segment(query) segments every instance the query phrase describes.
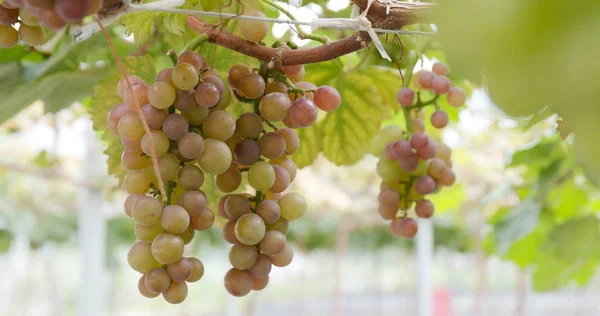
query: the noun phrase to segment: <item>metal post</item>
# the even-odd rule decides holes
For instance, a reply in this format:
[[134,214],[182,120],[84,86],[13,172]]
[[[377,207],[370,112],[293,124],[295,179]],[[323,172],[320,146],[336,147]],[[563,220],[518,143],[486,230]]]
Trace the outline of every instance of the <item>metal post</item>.
[[417,219],[419,227],[415,242],[416,243],[417,277],[417,316],[432,316],[433,306],[434,303],[433,298],[432,274],[431,265],[433,254],[434,241],[433,234],[433,225],[431,220],[425,220]]

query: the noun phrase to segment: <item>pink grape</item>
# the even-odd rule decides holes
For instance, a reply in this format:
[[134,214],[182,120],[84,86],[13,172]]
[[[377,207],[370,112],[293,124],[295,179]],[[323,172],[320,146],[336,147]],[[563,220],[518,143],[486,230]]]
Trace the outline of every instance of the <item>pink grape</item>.
[[425,89],[431,89],[432,87],[432,82],[435,76],[432,72],[424,70],[420,74],[418,80],[419,85]]
[[419,158],[417,154],[411,154],[407,157],[401,157],[399,160],[399,164],[401,168],[409,172],[413,171],[418,167],[419,163]]
[[445,76],[437,76],[433,79],[432,84],[432,88],[435,93],[439,95],[444,94],[448,92],[451,86],[450,80]]
[[434,212],[434,206],[432,202],[428,200],[424,199],[417,201],[415,208],[415,211],[417,215],[421,218],[430,218],[433,216]]
[[130,113],[134,113],[134,110],[127,106],[125,102],[121,102],[113,107],[109,112],[107,118],[107,127],[115,136],[119,136],[118,128],[118,124],[122,117]]
[[403,218],[396,218],[391,221],[390,225],[390,229],[393,234],[398,237],[411,238],[417,234],[418,230],[418,224],[414,219],[407,217]]
[[449,119],[448,114],[444,111],[440,110],[436,110],[431,116],[431,123],[434,127],[439,128],[445,128],[448,123]]
[[145,104],[141,109],[143,115],[146,120],[148,125],[151,130],[160,129],[163,123],[167,116],[167,111],[156,108],[150,104]]
[[446,186],[450,186],[454,184],[456,180],[456,176],[453,170],[449,168],[446,168],[442,173],[440,177],[439,182],[440,184]]
[[459,107],[465,104],[466,98],[466,96],[463,90],[459,87],[454,87],[450,88],[447,95],[447,99],[449,104],[454,107]]
[[418,132],[413,134],[410,140],[410,143],[411,147],[418,151],[419,150],[426,147],[429,143],[429,137],[424,133],[422,132]]
[[290,111],[290,117],[292,121],[300,127],[306,127],[312,125],[316,121],[318,114],[318,110],[314,102],[307,98],[302,97],[298,99],[291,104]]
[[416,192],[420,194],[420,195],[424,195],[429,194],[434,192],[436,188],[436,184],[434,180],[429,176],[425,175],[420,177],[415,180],[414,185]]
[[421,149],[417,151],[417,154],[420,159],[427,160],[434,158],[436,154],[436,147],[434,143],[430,142],[429,141],[428,145]]
[[385,147],[383,152],[386,158],[390,160],[396,160],[400,158],[393,149],[393,143],[388,143]]
[[304,67],[304,65],[293,65],[291,66],[285,66],[283,67],[283,71],[287,76],[294,75],[298,74]]
[[447,76],[449,73],[449,71],[446,65],[442,63],[438,62],[432,66],[432,72],[439,76]]
[[338,108],[341,102],[341,97],[338,91],[334,88],[330,86],[320,86],[316,91],[314,95],[314,101],[317,106],[320,109],[326,112],[330,112]]
[[407,157],[412,154],[411,149],[411,147],[409,141],[403,140],[399,140],[397,141],[392,143],[393,149],[393,150],[397,156],[402,157]]
[[397,94],[397,100],[402,107],[407,107],[412,105],[414,101],[415,95],[414,91],[409,88],[401,88]]

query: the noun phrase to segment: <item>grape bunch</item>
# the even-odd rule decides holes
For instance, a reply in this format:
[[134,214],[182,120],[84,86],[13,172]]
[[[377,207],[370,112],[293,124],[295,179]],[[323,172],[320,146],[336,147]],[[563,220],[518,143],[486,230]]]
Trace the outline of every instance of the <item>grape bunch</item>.
[[385,220],[391,220],[390,229],[393,234],[399,237],[411,238],[415,236],[418,230],[417,222],[408,216],[408,212],[413,206],[417,217],[430,218],[434,213],[434,204],[424,196],[437,193],[445,186],[452,186],[457,178],[452,168],[451,149],[446,145],[429,137],[426,133],[423,120],[425,115],[424,107],[429,105],[437,107],[430,118],[431,125],[436,128],[444,128],[449,122],[448,114],[437,106],[436,101],[440,96],[445,94],[449,104],[455,108],[465,104],[466,96],[461,88],[453,87],[448,77],[448,69],[444,64],[435,63],[431,71],[424,70],[415,74],[413,84],[418,91],[431,90],[435,96],[432,100],[423,102],[420,97],[415,97],[415,91],[409,88],[401,88],[396,97],[407,116],[407,132],[392,124],[382,129],[375,138],[373,144],[373,153],[380,157],[377,167],[377,173],[382,179],[381,190],[378,197],[379,203],[379,213]]

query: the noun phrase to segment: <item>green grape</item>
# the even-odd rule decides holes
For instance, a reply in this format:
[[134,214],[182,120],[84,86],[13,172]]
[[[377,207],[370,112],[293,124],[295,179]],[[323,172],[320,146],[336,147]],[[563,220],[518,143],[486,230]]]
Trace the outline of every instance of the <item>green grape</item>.
[[287,94],[288,92],[288,88],[284,83],[277,81],[272,81],[267,84],[265,93],[267,95],[274,92],[278,92],[283,94]]
[[191,262],[187,258],[183,257],[177,262],[173,264],[167,266],[167,271],[169,276],[173,281],[180,282],[185,282],[187,278],[191,276],[193,268]]
[[287,234],[289,227],[289,221],[282,217],[280,217],[275,223],[271,224],[267,224],[266,227],[267,231],[277,230],[284,234]]
[[235,123],[235,119],[227,112],[223,110],[217,110],[209,113],[204,122],[203,123],[203,130],[205,137],[210,138],[216,139],[221,141],[225,141],[231,137],[234,134],[236,126]]
[[148,96],[149,91],[149,87],[142,81],[135,81],[131,82],[131,87],[126,86],[124,92],[124,98],[123,98],[125,102],[131,109],[136,110],[149,103]]
[[261,217],[253,213],[247,213],[239,218],[236,223],[235,230],[236,237],[238,241],[245,245],[253,245],[257,244],[261,241],[265,234],[266,229],[265,224]]
[[146,241],[138,241],[133,245],[129,251],[127,256],[128,264],[136,271],[144,274],[155,268],[162,266],[154,258],[151,251],[151,244]]
[[234,244],[231,248],[228,255],[229,261],[234,268],[241,270],[246,270],[255,264],[258,255],[258,251],[256,247],[239,244]]
[[188,212],[190,216],[195,216],[200,214],[200,212],[204,210],[207,204],[207,200],[205,195],[202,191],[194,190],[190,190],[183,193],[179,200],[178,204],[184,208]]
[[286,169],[290,177],[290,182],[293,182],[296,176],[297,169],[295,163],[289,157],[283,156],[276,159],[270,160],[270,163],[274,165],[279,165]]
[[148,241],[149,242],[153,241],[155,237],[164,232],[164,231],[159,221],[154,222],[156,223],[146,226],[138,224],[140,223],[135,223],[134,228],[134,233],[138,240]]
[[158,109],[166,109],[170,107],[175,102],[176,96],[176,90],[171,84],[166,82],[158,81],[153,84],[150,88],[148,93],[148,97],[150,104],[154,107]]
[[236,122],[236,129],[235,131],[240,137],[248,139],[253,139],[257,138],[261,134],[263,127],[262,120],[260,116],[252,112],[246,112],[239,116]]
[[230,149],[230,150],[233,156],[234,155],[235,149],[235,148],[237,145],[242,139],[239,135],[235,134],[233,136],[226,141],[226,143]]
[[256,214],[260,216],[267,225],[276,223],[280,216],[280,208],[276,201],[270,200],[264,200],[256,206]]
[[261,137],[259,141],[260,153],[265,157],[269,159],[275,159],[281,157],[285,152],[286,146],[285,139],[279,134],[275,132],[268,132]]
[[45,34],[44,29],[40,26],[31,26],[21,23],[18,31],[20,39],[24,41],[27,44],[33,46],[39,45],[44,43],[45,39]]
[[270,256],[270,257],[272,264],[278,267],[284,267],[288,265],[292,262],[293,258],[293,250],[292,248],[288,243],[282,252],[277,255]]
[[429,161],[429,164],[427,172],[428,175],[437,180],[439,180],[447,167],[446,164],[443,159],[438,157],[435,157]]
[[185,51],[179,55],[177,60],[177,64],[181,64],[185,63],[193,65],[198,71],[201,71],[207,69],[208,67],[207,61],[205,57],[196,53],[192,51]]
[[221,109],[225,109],[230,105],[232,98],[231,90],[227,89],[221,94],[221,97],[219,102],[216,107],[216,108]]
[[[242,34],[247,40],[257,43],[263,40],[267,36],[269,29],[269,25],[266,21],[250,20],[241,20],[239,23]],[[253,10],[243,14],[245,15],[265,18],[267,16],[262,12],[257,10]]]
[[184,250],[184,243],[181,237],[167,233],[162,233],[155,238],[152,243],[151,248],[152,255],[156,260],[162,264],[171,264],[175,263],[180,260],[183,254]]
[[165,181],[172,181],[176,180],[178,175],[180,171],[180,161],[175,155],[168,153],[158,157],[158,164],[162,180]]
[[148,159],[144,156],[142,152],[132,152],[124,151],[121,158],[121,162],[124,168],[129,171],[136,170],[140,170],[145,168],[149,163]]
[[255,291],[259,291],[265,289],[269,282],[269,277],[268,275],[266,276],[261,278],[257,277],[254,277],[253,282],[253,288],[251,288]]
[[386,145],[392,142],[404,139],[404,131],[399,126],[393,125],[389,125],[380,130],[377,135],[374,139],[371,148],[371,152],[376,156],[381,156],[383,152]]
[[262,241],[261,240],[259,246],[261,253],[271,256],[272,255],[277,255],[281,253],[287,245],[287,241],[284,233],[277,230],[271,230],[266,232]]
[[216,176],[215,179],[215,185],[221,192],[228,193],[232,192],[238,189],[241,184],[242,178],[241,173],[237,167],[232,164],[227,171],[223,173]]
[[246,65],[240,64],[236,64],[229,69],[228,76],[227,78],[230,85],[233,89],[238,89],[240,88],[240,84],[241,78],[245,76],[253,73],[252,69]]
[[247,166],[251,165],[258,161],[260,157],[260,148],[257,142],[251,139],[243,139],[235,145],[234,153],[235,159],[239,164]]
[[198,84],[199,78],[199,74],[197,69],[192,65],[188,63],[181,63],[173,68],[172,77],[172,81],[175,87],[181,90],[187,91],[192,89]]
[[174,234],[180,234],[184,232],[188,227],[190,223],[190,217],[187,211],[182,207],[178,205],[170,205],[164,208],[161,219],[161,224],[164,230],[169,233]]
[[178,183],[183,189],[188,190],[197,190],[203,185],[204,181],[204,174],[202,170],[198,167],[194,165],[185,165],[180,171],[178,177]]
[[275,171],[275,181],[273,185],[269,190],[270,191],[274,193],[280,193],[286,190],[290,184],[290,179],[289,175],[285,169],[281,166],[277,165],[273,165],[273,167]]
[[224,282],[225,288],[230,294],[236,297],[241,297],[247,295],[251,291],[253,286],[254,280],[251,274],[247,271],[243,270],[239,270],[235,268],[231,268],[226,274],[224,278]]
[[299,72],[295,74],[289,74],[288,77],[294,84],[303,80],[305,75],[305,71],[306,71],[304,67],[303,66]]
[[118,134],[124,138],[129,140],[133,140],[138,139],[142,137],[144,133],[144,129],[142,124],[139,119],[136,113],[128,113],[123,115],[118,124]]
[[248,172],[248,180],[251,186],[258,191],[265,191],[272,187],[275,181],[275,173],[274,169],[272,165],[264,161],[258,161],[253,165],[251,166]]
[[384,182],[397,182],[402,180],[406,178],[409,174],[404,170],[402,168],[399,163],[395,160],[391,160],[381,159],[377,164],[376,170],[378,175],[381,177]]
[[270,272],[272,267],[270,259],[267,255],[262,254],[258,254],[258,255],[255,262],[248,270],[255,278],[257,277],[262,278],[267,277]]
[[186,112],[182,112],[182,114],[188,121],[190,125],[199,126],[204,122],[209,113],[209,109],[202,107],[198,107],[197,109],[192,111]]
[[146,196],[142,194],[131,194],[129,195],[128,195],[124,202],[124,210],[127,216],[129,217],[133,216],[131,214],[133,206],[133,205],[135,202],[136,201],[142,197]]
[[0,25],[0,48],[9,48],[13,47],[18,43],[19,39],[19,35],[18,31],[11,26]]
[[248,213],[251,211],[251,207],[250,203],[248,199],[242,195],[238,194],[234,194],[229,196],[224,203],[224,210],[228,217],[235,220],[239,219],[243,215]]
[[161,215],[162,209],[162,205],[156,198],[148,196],[143,196],[134,202],[132,208],[132,217],[135,221],[137,223],[141,225],[151,225],[157,222]]
[[183,233],[177,235],[180,237],[181,237],[184,242],[185,245],[190,244],[193,239],[195,235],[195,231],[191,224],[190,225]]
[[202,107],[211,108],[215,106],[219,103],[221,96],[219,89],[215,85],[211,83],[202,83],[196,87],[194,96],[197,104]]
[[277,130],[277,133],[282,136],[285,142],[285,154],[290,155],[292,155],[297,152],[300,146],[300,140],[298,135],[296,132],[289,128],[281,128]]
[[265,82],[262,76],[255,74],[250,74],[241,78],[240,85],[240,90],[243,94],[245,96],[250,99],[258,99],[264,94],[265,90]]
[[429,161],[420,159],[417,168],[411,172],[409,174],[413,176],[421,176],[426,174],[429,167]]
[[171,283],[171,280],[166,270],[162,268],[155,268],[148,272],[145,276],[144,283],[146,287],[150,292],[154,293],[159,294],[163,292],[168,288]]
[[159,293],[154,293],[148,290],[145,285],[145,275],[142,275],[138,281],[138,289],[139,293],[145,297],[150,298],[154,298],[161,294]]
[[187,296],[188,292],[188,288],[186,282],[178,282],[172,281],[168,289],[162,293],[163,297],[165,301],[171,304],[179,304],[183,302]]
[[286,220],[291,221],[296,220],[302,217],[306,211],[307,207],[306,201],[299,193],[291,192],[284,195],[279,199],[278,203],[281,209],[281,217],[285,218]]
[[265,120],[270,121],[280,121],[284,119],[289,113],[291,105],[291,102],[287,95],[279,92],[273,92],[264,96],[260,101],[259,106],[259,110],[261,115]]
[[165,133],[159,130],[151,130],[149,134],[144,134],[141,141],[141,146],[143,151],[146,155],[151,156],[151,138],[154,145],[154,150],[157,157],[164,155],[169,149],[169,140]]
[[[130,108],[123,102],[121,102],[113,107],[109,112],[107,116],[107,128],[116,136],[120,136],[118,129],[118,125],[120,121],[123,116],[130,113],[134,113],[134,111]],[[1,25],[0,28],[1,31]]]
[[204,265],[199,259],[191,257],[187,259],[191,262],[192,266],[192,273],[189,278],[188,276],[187,282],[195,282],[201,279],[204,274]]
[[199,214],[192,216],[191,219],[190,226],[192,226],[194,230],[200,231],[204,231],[209,229],[210,228],[211,228],[214,223],[215,219],[214,213],[208,208],[204,208],[203,210],[199,212]]
[[214,174],[219,174],[224,172],[228,169],[231,164],[232,160],[232,155],[230,150],[228,146],[224,142],[209,138],[205,140],[205,148],[201,156],[197,159],[198,163],[202,169],[206,172]]
[[144,170],[134,170],[127,174],[123,181],[123,187],[128,193],[133,194],[137,193],[140,194],[145,194],[148,190],[152,181],[152,177]]

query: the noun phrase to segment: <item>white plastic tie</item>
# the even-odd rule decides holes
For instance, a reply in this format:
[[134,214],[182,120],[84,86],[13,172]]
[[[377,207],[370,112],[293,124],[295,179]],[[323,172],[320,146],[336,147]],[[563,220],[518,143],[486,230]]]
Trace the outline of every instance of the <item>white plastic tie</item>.
[[392,61],[390,57],[387,53],[383,45],[379,39],[377,34],[373,28],[371,22],[367,18],[367,14],[374,0],[369,0],[366,8],[357,18],[359,21],[359,29],[362,31],[366,31],[370,36],[372,41],[379,52],[381,57],[391,62]]

